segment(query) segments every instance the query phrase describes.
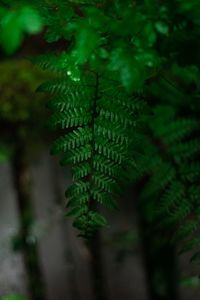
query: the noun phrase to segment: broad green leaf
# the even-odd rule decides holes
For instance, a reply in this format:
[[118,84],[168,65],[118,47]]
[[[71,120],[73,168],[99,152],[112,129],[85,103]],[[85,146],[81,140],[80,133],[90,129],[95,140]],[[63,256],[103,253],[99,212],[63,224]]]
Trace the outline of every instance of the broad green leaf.
[[112,52],[110,59],[110,64],[109,66],[112,71],[118,71],[120,75],[122,83],[129,93],[131,91],[138,90],[143,86],[146,74],[145,71],[145,66],[143,61],[138,61],[135,56],[134,58],[134,53],[131,54],[130,52],[121,48],[118,48]]
[[30,34],[35,34],[40,32],[42,28],[42,20],[37,11],[32,8],[28,6],[27,7],[23,7],[20,12],[19,19],[19,20],[24,31]]
[[23,40],[25,33],[31,34],[35,34],[41,31],[42,27],[42,21],[37,11],[32,8],[28,6],[19,8],[18,10],[4,10],[4,14],[2,14],[1,24],[0,29],[0,39],[1,45],[5,52],[10,55],[14,53],[20,46]]
[[89,27],[82,27],[80,23],[80,26],[77,33],[76,43],[76,47],[74,53],[78,64],[82,64],[86,63],[93,51],[93,50],[97,48],[100,42],[100,37],[97,31],[96,31],[88,26]]
[[1,44],[4,50],[7,54],[11,54],[17,50],[17,49],[20,45],[23,39],[23,31],[22,29],[20,20],[16,12],[11,12],[3,18],[1,25]]

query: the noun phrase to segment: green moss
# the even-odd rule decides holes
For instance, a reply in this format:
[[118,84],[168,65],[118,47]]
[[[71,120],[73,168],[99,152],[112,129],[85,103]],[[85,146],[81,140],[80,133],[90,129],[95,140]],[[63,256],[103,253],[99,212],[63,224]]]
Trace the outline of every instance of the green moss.
[[40,94],[35,93],[36,88],[41,82],[50,76],[46,72],[42,71],[32,65],[32,64],[25,60],[11,60],[0,63],[0,73],[2,74],[0,78],[1,93],[0,94],[0,117],[1,121],[12,122],[30,122],[33,117],[37,115],[37,120],[41,119],[44,112],[43,108],[45,101],[45,97]]

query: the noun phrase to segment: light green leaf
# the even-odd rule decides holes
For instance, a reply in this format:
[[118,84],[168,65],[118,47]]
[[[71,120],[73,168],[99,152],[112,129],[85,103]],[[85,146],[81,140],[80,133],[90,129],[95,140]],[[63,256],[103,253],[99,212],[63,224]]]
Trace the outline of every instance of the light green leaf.
[[23,33],[20,20],[19,21],[18,15],[14,12],[10,12],[9,14],[5,16],[6,17],[2,20],[1,27],[1,44],[4,50],[7,54],[11,54],[15,51],[17,50],[17,49],[20,45],[23,39]]
[[0,35],[0,39],[1,45],[5,52],[10,55],[14,53],[18,49],[22,42],[24,37],[24,33],[35,34],[41,31],[42,27],[42,21],[38,13],[32,8],[28,6],[24,6],[17,10],[4,11],[4,14],[1,20]]
[[26,298],[22,296],[16,295],[9,295],[4,297],[0,300],[26,300]]
[[40,32],[42,28],[42,20],[37,11],[32,8],[28,6],[27,7],[23,7],[20,12],[19,19],[19,20],[21,23],[21,25],[25,32],[32,34],[35,34]]

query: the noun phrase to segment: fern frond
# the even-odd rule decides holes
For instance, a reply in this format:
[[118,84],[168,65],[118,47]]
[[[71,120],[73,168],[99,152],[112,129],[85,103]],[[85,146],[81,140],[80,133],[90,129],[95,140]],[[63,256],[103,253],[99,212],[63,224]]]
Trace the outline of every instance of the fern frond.
[[103,155],[110,160],[112,160],[117,163],[119,164],[123,163],[122,162],[125,158],[124,148],[121,146],[112,142],[109,143],[109,145],[108,145],[108,141],[104,140],[101,140],[100,143],[95,143],[95,150],[98,154]]
[[174,157],[177,162],[181,162],[192,158],[200,152],[200,140],[198,139],[192,139],[192,140],[185,142],[181,142],[174,145],[169,149],[170,152]]
[[120,110],[110,111],[111,110],[101,109],[100,114],[100,116],[104,117],[105,119],[110,121],[111,122],[115,123],[120,124],[126,127],[126,126],[131,125],[129,126],[133,125],[134,121],[132,117],[130,116],[129,116],[128,112]]
[[[55,97],[52,99],[47,103],[47,107],[51,110],[57,111],[61,112],[66,111],[69,109],[76,108],[74,107],[79,108],[80,106],[87,110],[90,106],[90,103],[86,101],[85,100],[85,95],[80,93],[71,93],[68,95],[59,95],[59,97]],[[82,102],[81,100],[82,98]]]
[[87,176],[89,176],[89,175],[91,172],[91,168],[90,164],[86,162],[85,164],[76,165],[72,170],[73,170],[73,177],[74,181],[77,180],[81,179]]
[[185,137],[195,130],[198,129],[199,123],[194,119],[177,119],[179,120],[174,120],[169,122],[168,124],[164,124],[160,126],[155,126],[154,131],[157,136],[161,138],[167,144],[173,144],[180,141]]
[[115,184],[115,180],[111,178],[110,177],[103,174],[100,174],[96,173],[93,177],[94,182],[96,186],[100,189],[101,189],[109,193],[112,193],[113,189],[113,185]]
[[67,111],[68,112],[55,113],[51,118],[49,123],[52,128],[56,128],[58,127],[63,129],[73,127],[75,127],[87,125],[90,123],[91,119],[91,117],[89,113],[84,111],[84,109],[82,108],[74,108]]
[[200,176],[200,162],[198,161],[193,161],[189,163],[186,163],[180,166],[180,174],[183,180],[186,180],[190,182],[194,182],[198,180],[199,180]]
[[119,144],[123,145],[124,144],[128,145],[128,137],[124,135],[123,129],[118,125],[117,126],[114,124],[108,122],[104,122],[103,124],[96,125],[95,130],[96,134],[110,140],[111,141],[116,143]]
[[[139,178],[145,178],[145,185],[141,194],[142,199],[146,216],[151,222],[155,222],[155,227],[161,231],[167,228],[168,233],[165,238],[165,243],[174,243],[180,246],[182,252],[192,250],[196,251],[200,245],[198,241],[193,244],[190,240],[198,233],[200,208],[199,202],[200,196],[200,189],[198,185],[200,176],[199,154],[200,152],[200,141],[198,137],[199,123],[197,117],[191,118],[177,117],[175,108],[170,106],[159,106],[154,108],[155,112],[153,116],[146,116],[150,126],[145,130],[141,126],[141,133],[137,133],[136,139],[138,140],[134,154],[135,157],[132,163],[133,167],[135,181]],[[200,258],[198,251],[191,260],[195,260]]]
[[198,229],[198,225],[196,221],[192,220],[190,221],[186,221],[186,223],[185,224],[181,224],[179,228],[176,231],[173,237],[172,241],[176,243],[180,242],[182,243],[189,237]]
[[92,138],[92,134],[90,128],[88,127],[79,127],[75,130],[74,130],[68,134],[67,134],[64,136],[62,136],[55,141],[52,147],[51,152],[53,154],[57,154],[60,152],[66,152],[68,151],[79,147],[90,142]]
[[179,204],[182,200],[185,194],[185,191],[184,186],[181,182],[175,181],[176,182],[172,182],[168,189],[165,192],[161,199],[161,209],[165,211],[170,209],[170,206],[175,206]]
[[[129,156],[130,138],[130,126],[137,121],[133,111],[138,109],[129,102],[133,102],[133,97],[124,98],[124,94],[120,91],[120,93],[116,93],[115,87],[109,88],[110,100],[107,104],[108,99],[102,88],[105,83],[100,76],[91,73],[86,80],[78,82],[73,82],[69,78],[64,77],[44,83],[38,90],[49,93],[54,96],[50,101],[48,105],[53,114],[50,120],[51,127],[65,129],[65,134],[60,137],[55,141],[51,150],[52,154],[64,153],[64,157],[61,161],[61,165],[70,164],[73,172],[73,183],[67,192],[68,204],[69,214],[75,217],[74,225],[81,230],[81,235],[86,236],[98,228],[97,227],[106,223],[103,218],[100,223],[101,216],[97,214],[95,202],[106,206],[112,208],[116,207],[116,197],[120,192],[120,186],[124,172],[123,167],[131,157]],[[86,205],[88,208],[81,209],[81,205]],[[119,98],[123,96],[121,106]],[[137,100],[137,106],[140,107]],[[133,110],[129,109],[133,106]]]
[[95,187],[92,191],[91,193],[93,198],[94,199],[101,204],[102,204],[106,207],[112,209],[117,207],[116,201],[115,200],[112,195],[107,193],[107,192],[102,191],[102,189],[101,188]]
[[[79,97],[81,98],[81,94],[83,98],[84,96],[85,101],[87,101],[87,93],[89,97],[90,95],[91,97],[90,89],[86,89],[86,87],[90,87],[91,86],[85,83],[81,84],[75,82],[71,82],[69,85],[69,78],[67,77],[60,77],[60,78],[47,81],[41,85],[40,86],[37,90],[39,92],[45,92],[49,93],[53,95],[66,95],[69,97],[71,96],[73,101],[73,98],[77,97],[77,102]],[[94,87],[92,84],[91,87]]]
[[50,54],[42,55],[35,57],[30,58],[31,62],[36,65],[40,67],[41,69],[46,70],[58,72],[58,73],[66,71],[67,63],[67,58],[65,53],[63,53],[59,55],[54,54]]
[[85,194],[88,193],[90,185],[89,186],[89,182],[86,182],[82,180],[77,180],[66,192],[66,196],[70,197],[71,198],[72,198],[85,193]]
[[78,148],[72,149],[65,158],[61,160],[61,165],[71,164],[75,164],[86,161],[91,158],[92,154],[92,149],[90,144],[87,144],[83,146]]
[[172,165],[168,162],[161,162],[161,164],[157,166],[157,170],[153,170],[153,175],[150,179],[143,193],[143,197],[145,197],[145,198],[149,196],[159,192],[166,188],[170,182],[172,182],[175,178],[176,174],[174,169]]
[[118,168],[118,164],[113,161],[112,161],[108,159],[103,156],[99,155],[96,154],[95,159],[93,163],[93,166],[97,171],[103,173],[101,174],[106,174],[110,176],[110,177],[114,177],[115,175],[116,169]]

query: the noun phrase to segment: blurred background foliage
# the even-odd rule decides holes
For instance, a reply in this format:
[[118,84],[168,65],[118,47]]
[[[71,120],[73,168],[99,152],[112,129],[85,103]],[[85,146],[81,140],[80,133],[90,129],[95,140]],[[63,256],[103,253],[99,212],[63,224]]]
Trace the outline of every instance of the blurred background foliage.
[[[67,6],[65,1],[54,0],[50,1],[12,1],[0,0],[0,44],[2,48],[0,66],[0,160],[13,159],[19,144],[23,144],[23,155],[29,162],[45,145],[49,134],[46,128],[46,121],[48,113],[45,107],[47,100],[46,96],[35,93],[35,89],[44,81],[55,76],[48,72],[43,72],[24,59],[25,56],[49,53],[51,49],[63,52],[55,62],[55,67],[65,70],[67,66],[68,74],[72,79],[79,80],[83,66],[112,75],[129,92],[144,92],[151,96],[148,100],[153,107],[158,99],[167,109],[156,107],[153,111],[155,118],[148,128],[156,131],[162,122],[166,127],[176,116],[191,114],[198,118],[200,109],[200,85],[199,80],[200,54],[200,2],[196,0],[157,1],[153,0],[135,1],[122,1],[118,0],[112,3],[108,1],[68,1]],[[134,254],[140,239],[135,231],[131,230],[126,232],[118,232],[105,243],[117,252],[115,259],[120,263],[127,257]],[[199,287],[199,278],[195,276],[181,280],[182,286]],[[156,271],[155,285],[161,300],[164,287],[160,273]],[[23,296],[6,296],[1,300],[24,300]],[[148,219],[152,218],[151,202],[146,208]],[[33,216],[29,215],[28,228],[32,224]],[[44,41],[45,39],[53,45],[51,47]],[[167,118],[163,121],[163,115]],[[149,152],[155,149],[147,149]],[[146,119],[152,121],[151,117]],[[173,106],[174,110],[169,107]]]
[[[46,116],[45,105],[45,101],[44,97],[36,95],[35,91],[37,87],[43,80],[48,78],[48,75],[35,67],[26,59],[21,58],[16,60],[13,56],[9,60],[6,56],[1,58],[0,67],[1,76],[0,83],[0,87],[1,95],[0,99],[1,107],[0,112],[1,126],[0,159],[2,160],[10,158],[14,150],[16,141],[14,140],[17,135],[20,135],[22,139],[26,140],[26,144],[29,145],[29,150],[34,152],[33,148],[38,148],[43,138],[37,143],[30,142],[34,139],[34,134],[46,126],[44,124],[41,120]],[[27,35],[38,34],[43,28],[42,20],[36,9],[31,6],[25,1],[0,1],[0,43],[5,55],[14,55],[16,51],[20,48],[24,40]],[[33,134],[31,138],[30,132]]]
[[[6,54],[12,54],[19,48],[23,41],[26,34],[36,34],[41,31],[43,26],[41,18],[36,10],[28,4],[21,4],[17,2],[1,1],[0,5],[0,17],[1,21],[0,34],[0,43],[2,47]],[[8,6],[10,3],[11,7]]]
[[26,298],[22,296],[14,295],[8,295],[10,296],[6,296],[1,299],[3,300],[26,300]]
[[41,145],[47,137],[47,121],[45,125],[44,119],[45,121],[47,116],[46,103],[46,97],[36,93],[36,88],[45,80],[49,79],[52,75],[49,73],[42,71],[38,68],[33,66],[28,60],[21,59],[4,60],[0,62],[0,70],[1,74],[0,83],[0,102],[1,106],[0,113],[1,135],[1,158],[5,157],[7,152],[9,158],[16,145],[18,136],[27,146],[27,153],[34,153]]

